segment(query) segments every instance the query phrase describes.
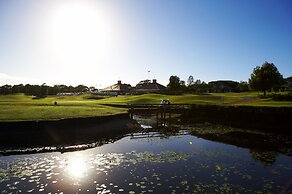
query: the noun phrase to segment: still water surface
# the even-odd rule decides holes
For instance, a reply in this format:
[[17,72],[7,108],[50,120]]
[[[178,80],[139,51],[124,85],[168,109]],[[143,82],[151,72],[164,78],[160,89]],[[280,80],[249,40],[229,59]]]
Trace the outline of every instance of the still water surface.
[[1,193],[118,193],[237,193],[292,193],[292,156],[275,152],[276,156],[271,160],[265,159],[266,152],[261,156],[250,149],[207,140],[191,135],[186,131],[181,130],[177,135],[166,136],[151,132],[145,135],[137,134],[129,135],[117,141],[87,150],[63,153],[55,152],[50,153],[4,156],[0,157],[0,187]]

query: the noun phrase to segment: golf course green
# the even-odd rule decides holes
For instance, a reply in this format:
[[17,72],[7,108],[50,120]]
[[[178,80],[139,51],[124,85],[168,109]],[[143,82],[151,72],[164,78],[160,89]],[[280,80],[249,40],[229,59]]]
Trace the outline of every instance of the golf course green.
[[247,93],[219,93],[203,94],[199,95],[195,94],[171,95],[157,94],[129,95],[111,96],[99,96],[91,94],[87,94],[74,96],[50,96],[38,99],[33,96],[28,96],[23,94],[1,95],[0,98],[0,122],[31,121],[55,120],[75,118],[94,117],[113,115],[127,113],[127,109],[110,106],[106,106],[116,104],[120,105],[135,104],[159,104],[161,99],[168,99],[173,104],[204,104],[230,106],[254,106],[285,107],[292,107],[292,101],[274,101],[269,98],[260,98],[257,96],[261,93],[253,92],[249,92]]

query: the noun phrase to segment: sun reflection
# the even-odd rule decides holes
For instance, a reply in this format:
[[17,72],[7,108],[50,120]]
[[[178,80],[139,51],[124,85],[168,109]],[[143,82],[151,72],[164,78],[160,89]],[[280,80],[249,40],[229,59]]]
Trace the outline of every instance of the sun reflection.
[[67,168],[68,174],[74,178],[81,178],[85,175],[88,168],[87,169],[87,165],[83,157],[77,156],[78,157],[70,158],[70,159],[68,163],[68,167]]

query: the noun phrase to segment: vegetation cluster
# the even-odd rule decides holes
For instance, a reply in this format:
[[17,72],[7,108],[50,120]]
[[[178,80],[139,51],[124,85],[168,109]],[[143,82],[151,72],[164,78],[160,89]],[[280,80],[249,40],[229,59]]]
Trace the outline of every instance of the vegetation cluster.
[[83,85],[79,85],[75,87],[71,86],[61,85],[47,86],[45,83],[41,85],[32,85],[28,84],[24,85],[23,84],[15,85],[9,85],[7,84],[0,87],[0,95],[6,95],[10,94],[23,93],[30,96],[34,96],[38,98],[42,98],[47,96],[50,95],[56,95],[60,93],[82,93],[90,91],[97,91],[97,89],[93,87],[88,87]]
[[199,79],[195,81],[192,75],[190,75],[188,79],[187,84],[177,76],[170,76],[169,81],[169,83],[165,92],[167,94],[174,94],[176,95],[186,93],[202,94],[205,93],[216,93],[235,92],[246,92],[251,91],[251,89],[248,84],[248,83],[243,81],[239,82],[228,80],[210,81],[212,82],[207,83]]
[[[260,98],[258,92],[245,92],[241,93],[223,93],[195,94],[170,95],[162,94],[125,95],[116,96],[101,96],[94,94],[88,94],[69,96],[60,96],[54,95],[43,98],[35,99],[35,96],[31,96],[20,94],[0,95],[0,121],[12,121],[35,120],[56,120],[65,118],[94,117],[118,114],[127,113],[127,109],[125,105],[134,104],[158,104],[163,99],[168,99],[173,104],[193,104],[233,106],[262,106],[285,107],[292,107],[292,101],[275,101],[270,98]],[[289,93],[281,93],[283,96]],[[111,105],[121,105],[120,107]],[[271,95],[269,92],[267,96]]]
[[265,96],[263,95],[259,97],[263,98],[269,98],[275,101],[292,101],[292,93],[290,92],[288,93],[272,93]]
[[206,122],[222,124],[228,126],[243,128],[264,130],[265,131],[284,132],[287,134],[291,134],[290,126],[292,125],[291,117],[292,111],[291,107],[269,107],[265,106],[261,107],[249,106],[233,106],[205,105],[192,105],[190,113],[190,117],[192,121],[197,122]]
[[[265,62],[262,66],[258,66],[254,69],[248,82],[244,81],[239,82],[230,80],[224,80],[212,81],[208,83],[204,82],[199,79],[195,80],[191,74],[187,79],[187,83],[175,75],[170,76],[168,85],[163,94],[174,95],[180,95],[186,93],[201,94],[214,93],[237,92],[262,91],[265,98],[267,90],[269,92],[285,91],[292,88],[288,83],[291,85],[292,77],[288,77],[285,80],[278,70],[276,66],[272,63]],[[44,83],[45,84],[39,85],[21,84],[12,86],[7,84],[0,87],[0,95],[3,95],[19,93],[23,93],[27,95],[32,95],[38,98],[43,98],[49,95],[66,94],[72,93],[76,94],[93,93],[99,91],[93,87],[88,87],[84,85],[79,85],[75,87],[71,86],[61,85],[48,86]],[[278,100],[290,100],[290,97],[277,95],[272,98]],[[146,83],[150,83],[150,80],[145,80],[136,85]]]
[[[134,94],[114,96],[104,96],[98,95],[96,88],[80,85],[75,87],[63,85],[47,86],[46,84],[38,85],[5,85],[0,88],[0,94],[0,121],[46,120],[51,120],[67,118],[88,117],[92,117],[119,114],[128,112],[124,105],[133,104],[157,104],[163,99],[167,99],[173,104],[200,104],[238,106],[261,106],[288,107],[292,107],[292,92],[274,92],[283,90],[282,87],[285,81],[274,65],[266,62],[260,67],[255,68],[248,82],[222,81],[214,81],[207,83],[203,81],[199,80],[194,81],[193,76],[189,76],[187,83],[174,75],[169,77],[169,83],[164,93],[156,94]],[[263,95],[259,95],[258,91],[264,92]],[[72,92],[75,95],[64,95]],[[285,80],[291,82],[291,77]],[[112,106],[113,104],[122,106]]]
[[243,81],[239,82],[235,81],[227,80],[212,81],[207,83],[198,79],[194,82],[194,78],[191,74],[187,80],[187,84],[177,76],[171,76],[169,79],[169,83],[167,86],[166,94],[170,94],[195,93],[213,93],[236,92],[261,91],[265,97],[268,90],[270,92],[285,91],[289,89],[288,83],[291,82],[291,77],[284,79],[278,70],[276,66],[272,63],[265,62],[261,67],[259,66],[255,67],[248,82]]

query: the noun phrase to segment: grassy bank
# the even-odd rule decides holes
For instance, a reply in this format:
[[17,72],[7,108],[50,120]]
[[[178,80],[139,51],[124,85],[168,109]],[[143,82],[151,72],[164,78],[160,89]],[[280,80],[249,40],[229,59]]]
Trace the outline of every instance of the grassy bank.
[[151,94],[127,96],[121,96],[102,99],[98,101],[98,103],[105,104],[155,104],[159,103],[161,99],[168,99],[174,104],[202,104],[223,105],[227,105],[236,106],[240,105],[247,106],[262,106],[285,107],[292,107],[292,101],[274,101],[270,98],[263,99],[258,97],[260,93],[254,92],[249,92],[245,93],[214,93],[198,95],[196,94],[172,95],[155,94]]
[[[129,104],[158,104],[161,99],[169,99],[174,104],[204,104],[227,105],[237,106],[241,105],[246,106],[262,106],[285,107],[292,107],[292,102],[284,101],[278,102],[268,98],[262,99],[258,97],[259,93],[253,92],[247,93],[218,93],[202,95],[189,94],[179,95],[177,96],[173,95],[151,94],[110,97],[106,97],[91,95],[69,96],[50,96],[46,98],[36,99],[32,96],[27,96],[23,94],[5,95],[0,95],[0,122],[7,121],[45,120],[55,120],[65,118],[96,117],[100,116],[113,115],[127,112],[127,109],[123,108],[118,108],[106,105],[115,104],[120,104],[124,105]],[[57,105],[53,104],[57,101]]]
[[[1,135],[0,138],[0,155],[3,154],[11,154],[12,153],[6,149],[13,150],[24,149],[24,153],[26,153],[26,148],[41,148],[40,150],[36,149],[32,150],[32,152],[52,151],[49,147],[48,151],[46,146],[52,147],[57,147],[59,151],[68,151],[67,149],[63,150],[65,146],[73,146],[71,151],[90,147],[103,144],[106,141],[116,139],[130,133],[138,131],[141,129],[139,124],[133,120],[130,119],[127,114],[120,114],[118,115],[114,115],[99,117],[92,117],[75,119],[66,119],[55,121],[41,121],[37,122],[33,121],[13,122],[0,122]],[[74,148],[74,145],[81,145],[81,147],[78,146]]]
[[287,134],[291,134],[292,132],[291,130],[292,122],[290,118],[292,114],[292,107],[286,107],[256,106],[230,106],[208,105],[192,105],[186,119],[190,119],[191,121],[196,123],[201,122],[207,122],[229,126],[234,127],[249,129],[253,129],[266,131],[277,132],[283,132]]
[[[128,111],[125,109],[110,107],[98,104],[96,101],[97,100],[87,99],[87,96],[68,96],[64,97],[56,96],[51,96],[46,98],[40,99],[36,99],[32,96],[26,96],[22,94],[17,94],[11,95],[0,96],[0,121],[15,121],[38,120],[55,120],[65,118],[74,118],[87,117],[104,116],[125,113]],[[57,101],[57,105],[53,104]]]

